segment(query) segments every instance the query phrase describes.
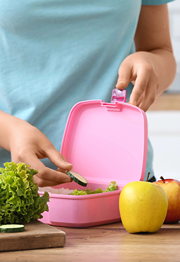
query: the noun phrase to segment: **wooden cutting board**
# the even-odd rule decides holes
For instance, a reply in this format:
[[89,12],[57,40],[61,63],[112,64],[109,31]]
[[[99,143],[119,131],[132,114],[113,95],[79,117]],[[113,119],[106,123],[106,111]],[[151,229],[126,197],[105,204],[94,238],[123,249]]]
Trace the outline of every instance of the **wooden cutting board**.
[[35,249],[46,248],[59,247],[63,247],[65,244],[66,240],[66,236],[65,232],[51,226],[42,223],[42,222],[37,221],[33,221],[25,225],[25,230],[24,232],[12,233],[0,233],[0,251],[9,251],[24,250]]

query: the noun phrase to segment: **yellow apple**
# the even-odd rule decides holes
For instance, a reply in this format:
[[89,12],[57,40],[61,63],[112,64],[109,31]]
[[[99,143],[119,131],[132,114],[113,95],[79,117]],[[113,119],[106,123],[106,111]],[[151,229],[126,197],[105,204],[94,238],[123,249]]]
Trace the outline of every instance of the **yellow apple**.
[[120,194],[119,203],[119,207],[121,219],[122,223],[126,230],[130,233],[146,232],[153,233],[160,229],[165,219],[167,212],[168,206],[168,202],[166,194],[162,187],[153,183],[148,182],[144,181],[135,181],[129,183],[125,185]]

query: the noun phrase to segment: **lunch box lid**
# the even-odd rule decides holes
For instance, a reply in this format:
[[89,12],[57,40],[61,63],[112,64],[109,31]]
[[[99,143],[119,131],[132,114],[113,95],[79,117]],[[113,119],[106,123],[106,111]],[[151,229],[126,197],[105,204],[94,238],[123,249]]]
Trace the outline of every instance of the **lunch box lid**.
[[116,181],[118,185],[124,185],[131,181],[138,181],[144,179],[146,165],[148,137],[147,132],[147,121],[146,114],[139,108],[124,102],[107,103],[100,100],[91,100],[77,103],[71,110],[67,121],[62,142],[61,152],[67,161],[73,164],[73,170],[83,176],[89,181],[96,183],[101,183],[108,184],[112,181]]

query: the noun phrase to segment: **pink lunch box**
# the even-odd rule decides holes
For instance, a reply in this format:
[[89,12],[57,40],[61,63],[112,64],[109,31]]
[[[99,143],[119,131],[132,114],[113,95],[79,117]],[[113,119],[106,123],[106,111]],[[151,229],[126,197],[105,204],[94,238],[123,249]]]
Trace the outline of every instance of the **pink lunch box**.
[[[120,221],[119,204],[119,196],[122,189],[128,182],[144,180],[147,154],[147,119],[145,113],[139,108],[126,103],[117,101],[112,103],[106,103],[100,100],[94,100],[92,101],[85,101],[77,103],[71,110],[67,122],[63,138],[61,152],[69,163],[73,163],[73,170],[85,177],[88,181],[87,188],[95,189],[100,188],[105,189],[111,181],[116,181],[118,185],[118,191],[97,194],[76,196],[70,195],[50,194],[49,212],[43,212],[43,218],[39,220],[44,223],[56,226],[75,227],[85,227],[111,223]],[[83,187],[73,182],[57,186],[54,188],[86,189]]]

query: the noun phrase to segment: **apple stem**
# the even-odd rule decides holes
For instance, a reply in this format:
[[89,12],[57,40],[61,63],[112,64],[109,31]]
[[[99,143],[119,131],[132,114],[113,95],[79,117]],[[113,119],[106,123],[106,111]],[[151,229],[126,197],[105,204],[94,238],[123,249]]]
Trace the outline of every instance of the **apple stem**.
[[146,181],[147,183],[150,175],[150,172],[149,171],[147,177]]
[[161,176],[160,179],[162,179],[163,183],[165,183],[165,178],[164,180],[163,176]]

